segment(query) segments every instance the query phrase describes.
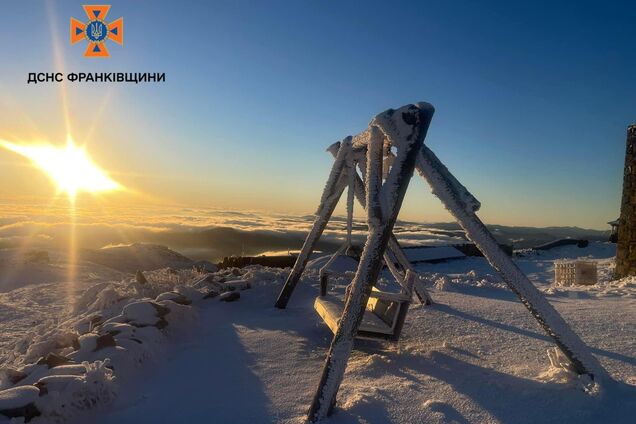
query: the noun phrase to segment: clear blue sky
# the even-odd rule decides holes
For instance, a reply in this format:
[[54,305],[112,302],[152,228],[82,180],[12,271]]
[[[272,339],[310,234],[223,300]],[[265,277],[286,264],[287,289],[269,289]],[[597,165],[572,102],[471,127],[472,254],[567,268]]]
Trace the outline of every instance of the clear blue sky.
[[[26,85],[27,72],[56,71],[50,27],[57,34],[65,71],[166,72],[167,82],[142,86],[76,84],[66,88],[75,138],[86,143],[96,159],[130,185],[145,192],[164,195],[179,202],[234,208],[257,208],[308,213],[314,211],[331,162],[323,148],[342,137],[362,130],[376,112],[421,100],[432,102],[437,110],[426,142],[483,204],[482,215],[486,222],[521,225],[570,225],[605,228],[605,222],[618,217],[626,126],[636,121],[636,2],[449,2],[223,1],[113,1],[107,22],[124,15],[124,47],[109,43],[111,59],[82,58],[84,46],[68,43],[68,21],[71,16],[85,20],[80,2],[13,1],[0,4],[0,137],[21,133],[27,122],[55,142],[62,142],[65,132],[58,87]],[[407,197],[403,218],[432,221],[449,219],[419,181]],[[26,171],[11,165],[17,158],[2,151],[0,177],[28,176]]]

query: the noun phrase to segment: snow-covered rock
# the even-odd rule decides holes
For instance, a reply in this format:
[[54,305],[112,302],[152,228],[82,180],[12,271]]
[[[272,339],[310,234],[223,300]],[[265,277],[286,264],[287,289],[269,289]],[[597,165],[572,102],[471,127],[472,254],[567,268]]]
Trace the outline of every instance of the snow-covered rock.
[[42,395],[34,403],[43,416],[59,422],[66,422],[88,410],[108,406],[114,401],[117,391],[113,378],[113,371],[109,366],[108,361],[97,361],[86,364],[86,374],[82,376],[74,375],[56,375],[45,377],[38,382]]
[[176,287],[175,291],[179,294],[183,296],[183,298],[189,301],[194,302],[201,300],[206,293],[200,289],[190,286],[186,286],[185,285]]
[[251,286],[250,282],[243,280],[231,280],[224,283],[223,283],[225,288],[230,291],[237,290],[245,290],[251,288]]
[[204,272],[214,273],[218,271],[219,269],[217,265],[209,261],[204,260],[194,261],[194,267]]
[[0,391],[0,411],[14,409],[26,406],[26,405],[35,401],[39,396],[40,392],[37,387],[30,385],[23,386]]
[[240,293],[236,291],[229,291],[231,292],[227,292],[223,293],[218,297],[219,301],[228,302],[232,302],[236,301],[240,299]]
[[35,360],[57,350],[73,345],[77,338],[77,334],[71,331],[60,331],[48,335],[47,339],[30,345],[25,356],[25,361],[30,362]]
[[91,352],[96,352],[100,350],[108,347],[112,347],[116,346],[114,338],[110,333],[100,334],[91,333],[80,336],[77,343],[77,351],[80,355],[85,354]]
[[35,402],[38,398],[40,394],[40,390],[34,386],[23,386],[0,391],[0,417],[13,418],[23,417],[24,421],[28,421],[34,417],[39,416],[40,412],[35,405]]
[[122,314],[132,326],[160,326],[164,325],[164,318],[170,311],[169,309],[155,302],[143,300],[141,301],[134,302],[125,306]]
[[181,293],[175,292],[165,292],[157,296],[155,300],[157,303],[161,303],[161,301],[168,300],[183,305],[189,305],[193,302],[186,297],[186,296]]

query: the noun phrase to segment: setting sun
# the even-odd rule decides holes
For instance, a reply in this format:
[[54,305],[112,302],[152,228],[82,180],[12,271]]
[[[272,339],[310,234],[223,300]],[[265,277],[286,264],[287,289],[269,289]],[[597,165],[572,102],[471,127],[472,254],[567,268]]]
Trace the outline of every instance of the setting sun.
[[99,168],[91,159],[83,146],[76,146],[70,136],[65,147],[57,146],[48,143],[16,144],[0,139],[0,146],[19,154],[29,159],[50,177],[57,187],[59,192],[66,192],[70,199],[74,199],[77,194],[82,191],[90,193],[96,193],[121,189],[121,185],[109,177],[106,172]]

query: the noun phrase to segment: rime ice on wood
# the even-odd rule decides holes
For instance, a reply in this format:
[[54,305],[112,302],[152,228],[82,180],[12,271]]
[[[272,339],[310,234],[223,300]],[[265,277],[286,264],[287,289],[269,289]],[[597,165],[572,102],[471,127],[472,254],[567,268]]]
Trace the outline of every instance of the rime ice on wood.
[[476,205],[471,195],[451,174],[430,149],[424,146],[418,158],[416,168],[422,177],[426,179],[436,195],[465,231],[468,238],[475,243],[491,265],[501,274],[506,284],[517,296],[571,362],[578,374],[587,374],[598,381],[607,380],[607,374],[598,361],[590,352],[583,342],[570,328],[554,308],[508,256],[502,250],[492,235],[474,212]]
[[[480,204],[423,143],[433,112],[433,107],[424,102],[394,110],[390,109],[376,116],[365,131],[329,148],[333,154],[338,147],[335,162],[323,194],[314,225],[276,303],[279,308],[285,307],[303,271],[308,258],[326,225],[347,182],[360,202],[366,204],[368,227],[367,239],[355,277],[348,289],[342,315],[337,321],[337,328],[327,356],[319,386],[309,411],[309,420],[315,422],[329,415],[335,404],[336,397],[353,344],[363,318],[368,301],[381,269],[383,257],[387,258],[386,249],[390,248],[402,269],[403,275],[392,263],[386,262],[399,283],[418,289],[417,282],[410,265],[392,233],[393,227],[414,169],[429,183],[435,195],[439,198],[493,267],[499,271],[507,285],[519,298],[571,363],[576,373],[588,376],[598,382],[607,379],[607,374],[582,341],[500,247],[476,214]],[[364,184],[358,175],[344,172],[346,159],[352,152],[356,153],[360,168],[367,170]],[[430,299],[420,285],[418,295],[429,304]],[[391,164],[391,170],[383,169],[383,164]],[[392,147],[397,151],[394,157],[391,151]]]
[[[294,289],[299,280],[306,265],[336,206],[346,186],[346,177],[343,179],[343,168],[346,161],[347,149],[340,148],[336,157],[336,164],[333,166],[326,185],[324,189],[311,232],[306,239],[283,289],[279,295],[275,305],[278,308],[285,308]],[[350,144],[350,137],[341,142],[338,146]],[[333,144],[330,148],[334,148]]]
[[[393,227],[412,174],[416,156],[421,146],[433,112],[431,105],[409,105],[396,111],[390,110],[376,117],[366,134],[353,138],[353,147],[367,149],[366,186],[367,202],[366,206],[369,231],[358,269],[349,289],[340,321],[329,351],[319,386],[309,411],[309,420],[314,421],[322,419],[330,413],[335,405],[336,397],[353,346],[353,342],[363,317],[371,291],[377,279],[382,266],[382,258],[391,237]],[[382,171],[385,140],[392,141],[386,134],[392,134],[399,139],[395,145],[398,149],[398,154],[384,184],[382,182]]]
[[[385,256],[385,261],[387,266],[397,281],[404,279],[408,270],[415,275],[417,274],[398,242],[396,237],[392,233],[388,246],[395,259],[403,271],[400,274],[393,264],[392,259]],[[366,191],[364,187],[364,183],[357,173],[352,173],[353,192],[360,205],[366,209]],[[428,305],[433,304],[432,299],[419,279],[415,277],[414,292],[421,303]],[[362,170],[366,169],[366,157],[363,150],[355,153],[358,165]],[[327,149],[335,158],[338,151],[333,148],[341,146],[337,143]],[[385,179],[388,175],[388,170],[383,167],[383,176]]]

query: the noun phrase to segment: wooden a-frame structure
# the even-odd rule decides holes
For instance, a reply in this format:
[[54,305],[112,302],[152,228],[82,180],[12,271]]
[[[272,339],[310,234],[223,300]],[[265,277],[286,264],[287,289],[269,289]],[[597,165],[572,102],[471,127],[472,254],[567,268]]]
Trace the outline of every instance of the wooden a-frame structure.
[[[574,372],[597,383],[608,379],[606,372],[581,339],[570,328],[558,313],[500,247],[492,235],[476,214],[481,204],[454,177],[429,148],[423,143],[434,112],[433,106],[427,103],[417,103],[385,111],[374,117],[365,131],[331,146],[330,151],[336,158],[323,193],[313,226],[275,304],[279,308],[285,308],[303,272],[307,262],[328,222],[345,188],[350,186],[350,203],[354,195],[367,211],[368,233],[357,271],[348,289],[342,312],[325,363],[319,385],[308,413],[308,421],[315,422],[329,415],[335,406],[337,392],[342,380],[349,357],[369,300],[384,262],[399,282],[405,282],[415,273],[393,234],[393,228],[402,204],[409,182],[415,170],[428,182],[433,191],[484,255],[569,361]],[[415,291],[423,304],[431,301],[423,286],[415,285]],[[387,248],[392,252],[403,271],[397,270],[387,258]]]

